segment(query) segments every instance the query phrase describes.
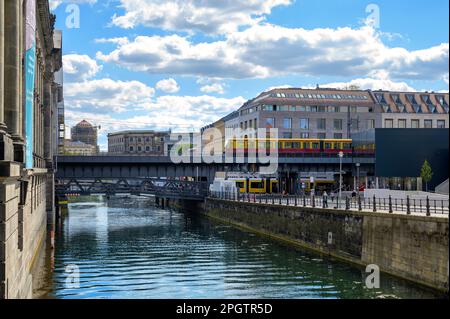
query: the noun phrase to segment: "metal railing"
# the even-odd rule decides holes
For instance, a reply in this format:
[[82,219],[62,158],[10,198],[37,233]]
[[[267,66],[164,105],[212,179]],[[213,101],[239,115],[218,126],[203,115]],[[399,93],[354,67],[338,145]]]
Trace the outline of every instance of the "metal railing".
[[265,194],[261,194],[228,192],[209,192],[209,197],[218,199],[242,202],[265,204],[317,208],[357,211],[391,213],[424,214],[427,216],[436,215],[449,215],[449,200],[435,199],[431,199],[428,197],[424,199],[410,198],[408,195],[406,199],[393,198],[390,196],[387,198],[377,198],[374,196],[371,198],[364,198],[360,196],[352,197],[347,196],[343,197],[339,200],[338,197],[331,197],[299,195]]

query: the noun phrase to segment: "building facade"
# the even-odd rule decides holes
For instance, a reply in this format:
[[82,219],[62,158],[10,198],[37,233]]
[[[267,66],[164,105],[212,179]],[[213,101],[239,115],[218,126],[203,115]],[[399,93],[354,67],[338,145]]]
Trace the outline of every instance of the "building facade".
[[99,152],[98,151],[96,146],[77,141],[67,140],[66,140],[64,144],[64,155],[72,155],[91,156],[95,155]]
[[[447,180],[449,176],[448,164],[449,158],[449,128],[380,128],[354,134],[353,143],[357,148],[361,145],[373,145],[375,159],[374,184],[375,188],[386,188],[398,190],[426,190],[428,185],[428,190],[434,190],[435,187]],[[432,179],[426,184],[420,176],[421,169],[426,159],[431,166],[433,173]]]
[[83,120],[73,127],[72,126],[71,133],[71,140],[74,142],[81,142],[98,147],[97,138],[98,140],[98,128],[85,120]]
[[254,99],[247,102],[238,111],[238,116],[231,117],[225,123],[226,129],[239,128],[243,130],[263,128],[278,128],[278,138],[309,138],[332,139],[351,138],[353,133],[376,128],[392,127],[415,128],[449,128],[448,115],[449,95],[442,93],[420,93],[359,90],[341,90],[325,88],[307,89],[299,89],[274,89],[263,93]]
[[421,92],[401,92],[375,91],[371,93],[376,101],[382,108],[382,125],[378,128],[449,128],[449,94]]
[[150,130],[137,130],[135,131],[125,131],[108,134],[108,153],[112,154],[137,155],[150,155],[161,156],[165,155],[166,150],[165,145],[166,141],[170,138],[171,131],[162,131],[162,132]]
[[36,257],[42,249],[47,233],[47,224],[51,223],[54,215],[53,133],[57,106],[55,102],[56,89],[54,75],[62,66],[61,49],[53,40],[55,16],[50,13],[48,0],[18,0],[16,1],[0,1],[0,298],[31,298],[33,290],[33,273]]

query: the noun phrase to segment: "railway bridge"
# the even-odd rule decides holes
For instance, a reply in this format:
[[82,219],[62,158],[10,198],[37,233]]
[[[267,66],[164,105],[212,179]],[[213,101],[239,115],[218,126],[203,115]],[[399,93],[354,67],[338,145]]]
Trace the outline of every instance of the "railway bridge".
[[[58,156],[55,160],[56,165],[55,176],[56,191],[57,195],[65,195],[74,193],[86,195],[95,194],[119,194],[123,193],[144,194],[150,194],[167,198],[202,200],[207,194],[209,184],[213,182],[216,172],[230,171],[255,171],[265,165],[245,162],[241,163],[226,163],[225,157],[221,163],[207,163],[198,158],[191,157],[187,162],[173,163],[169,157],[116,155],[100,155],[96,156]],[[281,181],[291,189],[295,189],[295,182],[301,174],[306,175],[310,173],[331,172],[338,174],[340,167],[340,159],[336,157],[314,157],[310,155],[302,157],[279,157],[278,162],[278,174]],[[359,157],[347,156],[342,159],[343,175],[356,176],[356,170],[358,162],[358,172],[362,177],[373,174],[375,160],[371,157]]]

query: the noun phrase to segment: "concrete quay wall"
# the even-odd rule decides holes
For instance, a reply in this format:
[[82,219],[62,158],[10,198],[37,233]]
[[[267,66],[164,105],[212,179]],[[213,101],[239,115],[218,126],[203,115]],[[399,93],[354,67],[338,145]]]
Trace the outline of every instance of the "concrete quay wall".
[[259,233],[297,245],[349,262],[362,266],[373,264],[378,265],[381,271],[440,291],[448,292],[448,262],[449,258],[448,243],[448,218],[440,217],[414,216],[409,215],[339,211],[330,209],[299,207],[253,203],[238,202],[215,199],[206,199],[204,206],[204,212],[207,216],[237,225]]

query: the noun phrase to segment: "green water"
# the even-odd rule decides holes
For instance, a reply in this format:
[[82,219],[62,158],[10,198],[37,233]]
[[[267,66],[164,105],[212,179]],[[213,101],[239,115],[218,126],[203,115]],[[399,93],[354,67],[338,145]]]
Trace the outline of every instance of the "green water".
[[[189,214],[157,208],[148,199],[124,198],[98,202],[70,203],[68,215],[56,235],[56,249],[54,253],[54,270],[49,281],[48,297],[55,298],[294,298],[438,298],[443,296],[400,280],[381,274],[381,289],[368,289],[365,285],[366,273],[361,269],[317,255],[226,225],[211,220],[197,214]],[[79,270],[79,281],[68,281],[74,268]]]

